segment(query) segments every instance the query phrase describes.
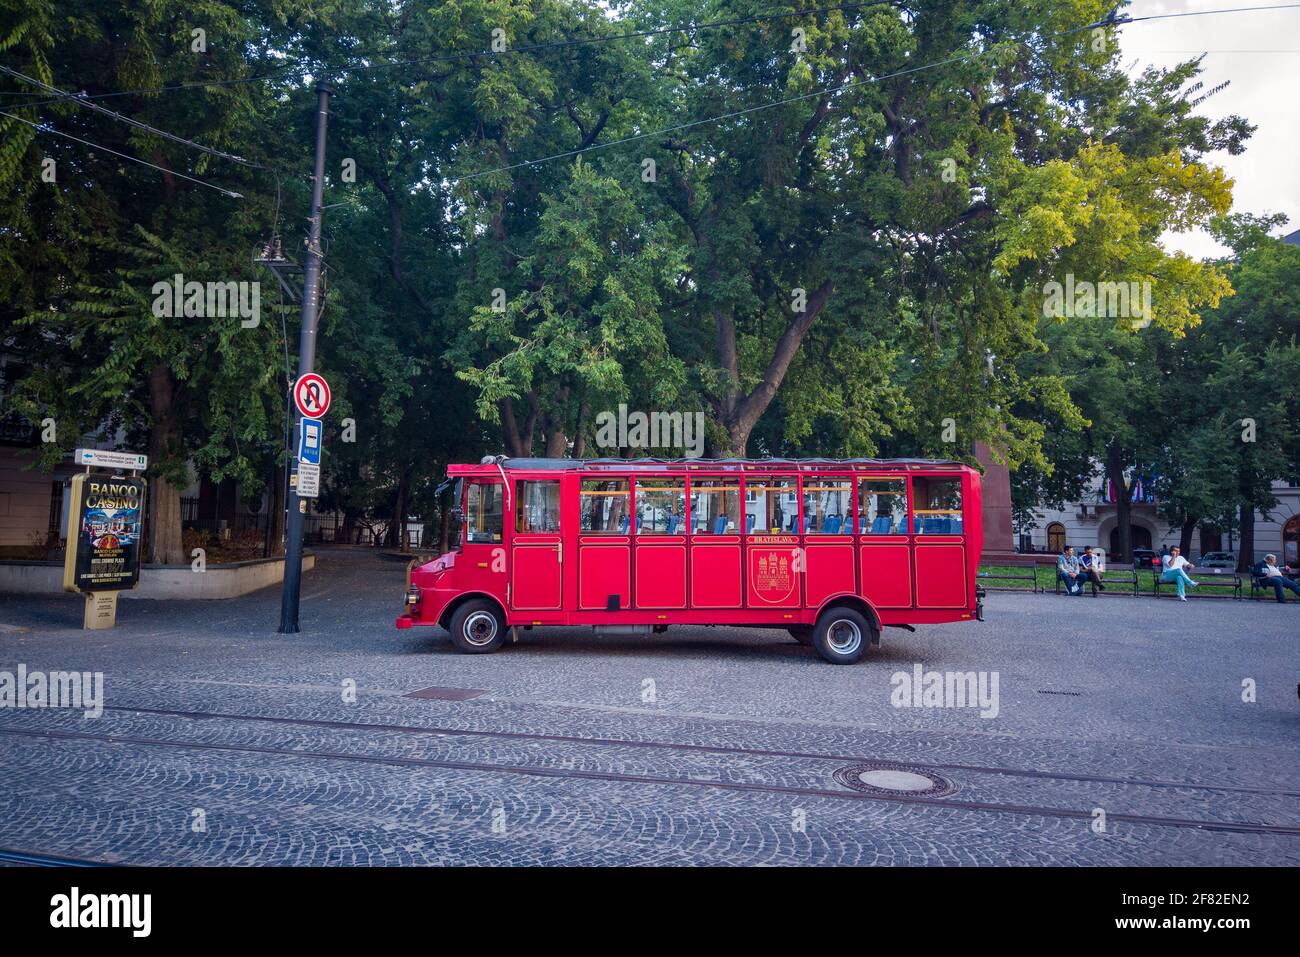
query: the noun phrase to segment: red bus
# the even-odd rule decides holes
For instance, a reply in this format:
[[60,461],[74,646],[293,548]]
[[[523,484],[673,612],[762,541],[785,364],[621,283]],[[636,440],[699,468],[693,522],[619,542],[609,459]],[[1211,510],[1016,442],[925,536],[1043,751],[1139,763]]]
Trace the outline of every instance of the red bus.
[[450,552],[411,570],[400,628],[433,624],[447,629],[460,652],[495,652],[518,627],[591,625],[601,634],[653,634],[673,625],[716,625],[783,628],[833,663],[853,664],[878,640],[884,627],[983,619],[982,592],[975,582],[982,539],[980,473],[959,462],[920,460],[547,459],[496,457],[448,468],[456,509]]

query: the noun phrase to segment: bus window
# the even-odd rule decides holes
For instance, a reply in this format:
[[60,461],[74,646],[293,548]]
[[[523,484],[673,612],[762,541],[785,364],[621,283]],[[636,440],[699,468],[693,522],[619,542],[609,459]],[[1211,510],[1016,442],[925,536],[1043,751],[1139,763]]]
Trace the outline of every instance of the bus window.
[[961,478],[913,477],[913,524],[914,534],[962,534]]
[[583,480],[580,491],[580,531],[585,534],[627,535],[630,529],[630,485],[627,479]]
[[560,482],[556,480],[540,480],[518,482],[515,523],[515,532],[522,534],[554,533],[559,531],[560,499]]
[[503,502],[503,486],[499,484],[472,483],[467,490],[466,541],[470,543],[497,542],[501,541],[504,527]]
[[852,521],[851,482],[847,480],[813,478],[805,478],[803,485],[803,507],[806,534],[850,534]]
[[638,535],[685,535],[685,483],[683,479],[638,479],[636,500]]
[[739,481],[734,479],[719,480],[715,479],[696,480],[692,478],[690,488],[691,534],[706,535],[739,534]]
[[798,509],[796,480],[792,478],[756,478],[746,482],[746,533],[752,535],[797,534]]
[[905,480],[901,479],[862,479],[859,484],[859,533],[863,535],[907,534],[905,529],[907,506]]

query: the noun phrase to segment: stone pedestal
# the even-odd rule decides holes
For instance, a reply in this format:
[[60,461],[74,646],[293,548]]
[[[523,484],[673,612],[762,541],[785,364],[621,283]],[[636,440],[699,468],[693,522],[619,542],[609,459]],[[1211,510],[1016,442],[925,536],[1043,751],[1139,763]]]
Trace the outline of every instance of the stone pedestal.
[[85,602],[83,624],[84,630],[92,630],[109,629],[114,627],[117,607],[118,591],[99,591],[85,594]]
[[975,442],[975,453],[977,460],[983,468],[982,494],[983,544],[980,561],[987,563],[1000,556],[1015,555],[1009,471],[1006,466],[995,462],[988,446],[980,442]]

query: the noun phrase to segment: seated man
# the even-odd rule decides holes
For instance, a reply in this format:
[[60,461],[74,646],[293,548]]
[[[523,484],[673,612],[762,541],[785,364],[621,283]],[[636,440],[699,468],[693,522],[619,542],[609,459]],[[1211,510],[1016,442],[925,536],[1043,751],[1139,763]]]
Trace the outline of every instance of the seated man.
[[1276,556],[1268,553],[1263,560],[1251,570],[1264,584],[1269,585],[1274,589],[1277,602],[1284,603],[1286,599],[1282,592],[1285,587],[1300,596],[1300,584],[1283,574],[1276,564]]
[[1082,574],[1078,558],[1074,554],[1073,546],[1066,546],[1058,558],[1057,567],[1058,579],[1066,585],[1066,593],[1070,595],[1082,595]]
[[1101,581],[1102,563],[1094,553],[1093,546],[1084,547],[1084,552],[1080,559],[1083,578],[1092,582],[1101,590],[1105,590],[1105,586]]
[[1179,546],[1174,546],[1169,550],[1169,554],[1162,560],[1163,570],[1159,581],[1176,584],[1179,601],[1186,601],[1185,586],[1196,587],[1198,583],[1190,578],[1185,569],[1195,568],[1194,565],[1181,556]]

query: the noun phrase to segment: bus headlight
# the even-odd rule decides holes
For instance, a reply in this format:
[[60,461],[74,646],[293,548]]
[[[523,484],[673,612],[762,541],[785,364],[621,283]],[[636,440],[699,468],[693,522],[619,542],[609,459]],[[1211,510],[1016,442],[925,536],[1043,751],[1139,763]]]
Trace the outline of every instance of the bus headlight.
[[413,607],[419,603],[422,597],[421,590],[415,586],[410,586],[407,591],[405,597],[405,605],[408,607]]

